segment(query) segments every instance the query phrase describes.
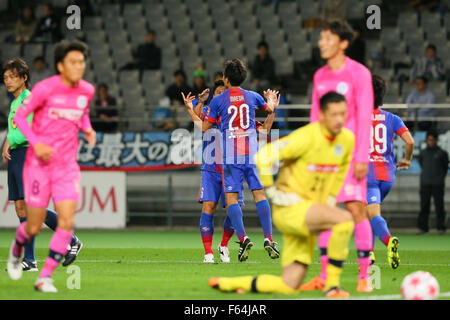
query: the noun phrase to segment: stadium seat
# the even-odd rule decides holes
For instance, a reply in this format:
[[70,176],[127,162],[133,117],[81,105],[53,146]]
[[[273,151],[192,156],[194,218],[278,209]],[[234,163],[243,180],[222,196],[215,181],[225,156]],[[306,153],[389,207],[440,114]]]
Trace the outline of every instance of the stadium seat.
[[241,58],[242,57],[245,55],[244,48],[244,47],[241,43],[237,43],[233,46],[224,47],[224,55],[225,59],[231,59],[237,57]]
[[90,31],[86,33],[88,34],[94,30],[102,30],[103,28],[103,21],[101,17],[87,17],[81,21],[83,21],[83,27],[88,31]]
[[391,62],[395,62],[402,61],[403,57],[406,53],[406,46],[405,42],[401,41],[397,41],[399,42],[395,45],[387,45],[384,47],[384,51],[385,57],[391,61]]
[[125,3],[123,10],[123,15],[126,21],[128,21],[141,18],[143,16],[143,12],[144,13],[142,4],[136,3],[128,4],[130,3],[126,4]]
[[106,33],[105,31],[97,30],[91,30],[93,31],[86,32],[86,41],[89,46],[91,46],[91,44],[98,43],[102,43],[106,42],[107,36],[106,38]]
[[275,70],[277,75],[288,75],[293,74],[294,68],[294,62],[293,58],[289,56],[290,57],[286,57],[282,60],[275,60],[277,61],[276,68]]
[[166,14],[164,5],[163,5],[159,3],[157,4],[145,4],[144,7],[144,14],[146,18],[150,24],[155,20],[159,20],[160,18],[164,18]]
[[416,30],[418,26],[418,14],[414,12],[400,12],[399,15],[397,24],[401,31],[407,31]]
[[107,31],[108,43],[109,43],[111,47],[123,46],[124,44],[128,44],[128,34],[126,31],[122,30],[109,30]]
[[292,56],[295,62],[296,61],[303,61],[310,60],[312,56],[312,47],[310,43],[305,43],[301,46],[295,46],[291,47],[292,52]]
[[280,16],[283,20],[291,18],[299,13],[299,7],[297,3],[292,1],[281,1],[279,5],[278,12],[279,18]]
[[103,4],[101,10],[101,17],[102,15],[104,21],[113,20],[119,18],[121,14],[121,11],[120,4]]
[[21,46],[18,44],[2,44],[1,48],[0,46],[2,61],[3,61],[17,57],[21,55]]
[[151,108],[153,108],[158,105],[160,100],[165,96],[165,90],[164,85],[160,82],[150,86],[144,86],[145,97],[146,103]]
[[121,46],[117,47],[112,47],[112,55],[117,68],[119,69],[125,65],[133,60],[133,58],[130,45],[126,44],[122,44]]
[[381,34],[380,38],[381,42],[384,46],[395,46],[401,38],[401,34],[400,30],[396,27],[386,27],[381,30]]
[[23,59],[30,65],[32,65],[34,59],[38,56],[43,56],[44,52],[44,48],[42,44],[35,44],[29,43],[23,46]]
[[108,32],[113,31],[111,32],[120,31],[124,31],[124,19],[121,17],[116,16],[118,17],[103,18],[104,24],[104,28],[106,32]]
[[357,1],[353,1],[353,3],[350,3],[348,6],[347,14],[347,18],[351,20],[355,20],[364,18],[365,14],[366,7],[364,3]]
[[209,45],[206,45],[202,47],[201,48],[201,55],[203,58],[208,57],[213,57],[217,59],[217,58],[221,57],[221,50],[222,48],[220,44],[215,42],[213,42]]
[[440,31],[441,27],[441,17],[439,13],[426,12],[422,12],[420,16],[421,25],[426,32],[431,32]]
[[408,45],[413,43],[422,42],[423,42],[425,38],[425,34],[422,28],[420,27],[416,27],[413,33],[410,28],[410,30],[405,30],[401,33],[403,33],[403,38],[406,42]]
[[313,48],[314,47],[318,47],[318,41],[320,37],[320,29],[313,29],[309,34],[309,40]]
[[275,7],[270,5],[264,6],[259,5],[259,6],[256,7],[256,15],[259,21],[270,21],[274,19],[275,17],[279,18],[278,17],[275,12],[274,8]]
[[299,3],[300,9],[301,16],[308,19],[316,18],[319,17],[320,13],[320,4],[317,2],[304,1],[300,1]]

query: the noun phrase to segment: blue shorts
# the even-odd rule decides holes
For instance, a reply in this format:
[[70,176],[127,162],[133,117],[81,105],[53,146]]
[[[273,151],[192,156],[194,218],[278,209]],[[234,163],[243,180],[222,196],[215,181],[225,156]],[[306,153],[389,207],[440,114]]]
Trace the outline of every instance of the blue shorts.
[[252,164],[225,164],[222,166],[223,170],[223,174],[225,191],[226,193],[241,192],[243,189],[243,179],[244,176],[250,190],[259,190],[264,188],[259,178],[257,170],[256,165]]
[[394,183],[394,181],[388,181],[372,180],[374,181],[369,181],[367,187],[367,203],[370,204],[381,204],[391,189]]
[[25,160],[26,152],[29,147],[21,147],[19,148],[10,150],[11,160],[8,161],[8,200],[12,201],[23,200],[24,198],[23,175],[23,171]]
[[[218,203],[220,198],[222,198],[222,205],[225,209],[226,205],[226,202],[223,185],[222,174],[208,171],[202,170],[201,184],[198,201],[200,203],[207,201]],[[243,190],[239,191],[239,205],[242,206],[244,205]]]

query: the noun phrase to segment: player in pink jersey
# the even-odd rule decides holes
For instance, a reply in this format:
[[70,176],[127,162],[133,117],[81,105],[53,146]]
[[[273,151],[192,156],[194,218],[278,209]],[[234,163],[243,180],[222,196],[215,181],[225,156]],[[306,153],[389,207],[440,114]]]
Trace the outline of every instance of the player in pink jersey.
[[[373,94],[371,73],[366,67],[346,56],[345,52],[353,36],[352,28],[344,21],[335,20],[326,22],[321,32],[318,44],[322,59],[326,60],[327,64],[318,70],[314,76],[314,86],[312,95],[311,122],[318,121],[319,108],[319,98],[330,91],[335,91],[345,96],[347,102],[348,112],[346,123],[346,128],[350,130],[355,134],[356,140],[352,163],[342,188],[336,199],[338,203],[345,203],[347,210],[351,212],[355,222],[355,242],[358,256],[359,270],[357,292],[369,292],[373,291],[368,274],[370,263],[369,255],[372,248],[372,230],[365,209],[365,205],[367,189],[367,177],[369,157],[371,119],[373,110]],[[309,290],[322,289],[325,283],[326,275],[326,267],[328,260],[326,250],[331,231],[321,233],[318,240],[322,266],[322,271],[320,275],[301,287],[302,290]]]
[[[52,197],[58,216],[58,226],[49,244],[50,251],[43,268],[35,284],[35,289],[44,292],[57,292],[51,277],[54,270],[65,255],[73,233],[73,220],[79,198],[80,170],[77,163],[78,135],[80,129],[84,132],[87,140],[92,147],[96,142],[96,134],[90,123],[89,114],[89,106],[94,96],[95,87],[82,79],[86,66],[87,47],[84,43],[77,41],[62,41],[55,49],[55,67],[59,74],[37,83],[32,90],[30,98],[24,99],[24,104],[16,113],[15,121],[31,145],[27,152],[24,169],[24,190],[27,209],[27,221],[21,224],[17,230],[16,237],[11,247],[7,268],[10,276],[13,280],[18,280],[22,273],[21,263],[24,244],[39,233],[46,214],[46,207]],[[32,129],[26,119],[34,111]]]

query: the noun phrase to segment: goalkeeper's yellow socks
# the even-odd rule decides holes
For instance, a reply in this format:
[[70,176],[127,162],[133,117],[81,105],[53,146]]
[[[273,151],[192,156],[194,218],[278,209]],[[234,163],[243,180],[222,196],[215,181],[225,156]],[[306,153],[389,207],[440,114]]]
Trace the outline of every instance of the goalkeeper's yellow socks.
[[272,293],[291,294],[295,294],[299,292],[299,291],[291,288],[284,283],[281,277],[272,275],[261,275],[256,277],[250,276],[237,277],[229,278],[210,278],[209,285],[214,288],[218,289],[222,291],[232,291],[243,290],[247,292]]
[[331,230],[331,234],[328,245],[327,252],[329,258],[327,268],[327,274],[325,292],[334,287],[339,287],[339,282],[342,271],[343,263],[348,255],[348,244],[352,235],[354,226],[354,221],[349,221],[347,222],[334,225]]

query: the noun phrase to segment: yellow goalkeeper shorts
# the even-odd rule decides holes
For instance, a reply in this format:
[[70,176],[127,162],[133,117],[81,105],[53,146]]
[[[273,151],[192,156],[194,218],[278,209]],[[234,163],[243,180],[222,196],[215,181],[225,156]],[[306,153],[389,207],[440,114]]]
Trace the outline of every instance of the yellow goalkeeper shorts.
[[303,199],[301,202],[291,206],[285,206],[285,207],[273,205],[273,223],[283,235],[283,246],[281,256],[281,262],[283,268],[297,261],[307,265],[310,265],[312,261],[317,236],[310,234],[305,221],[307,212],[314,202]]

